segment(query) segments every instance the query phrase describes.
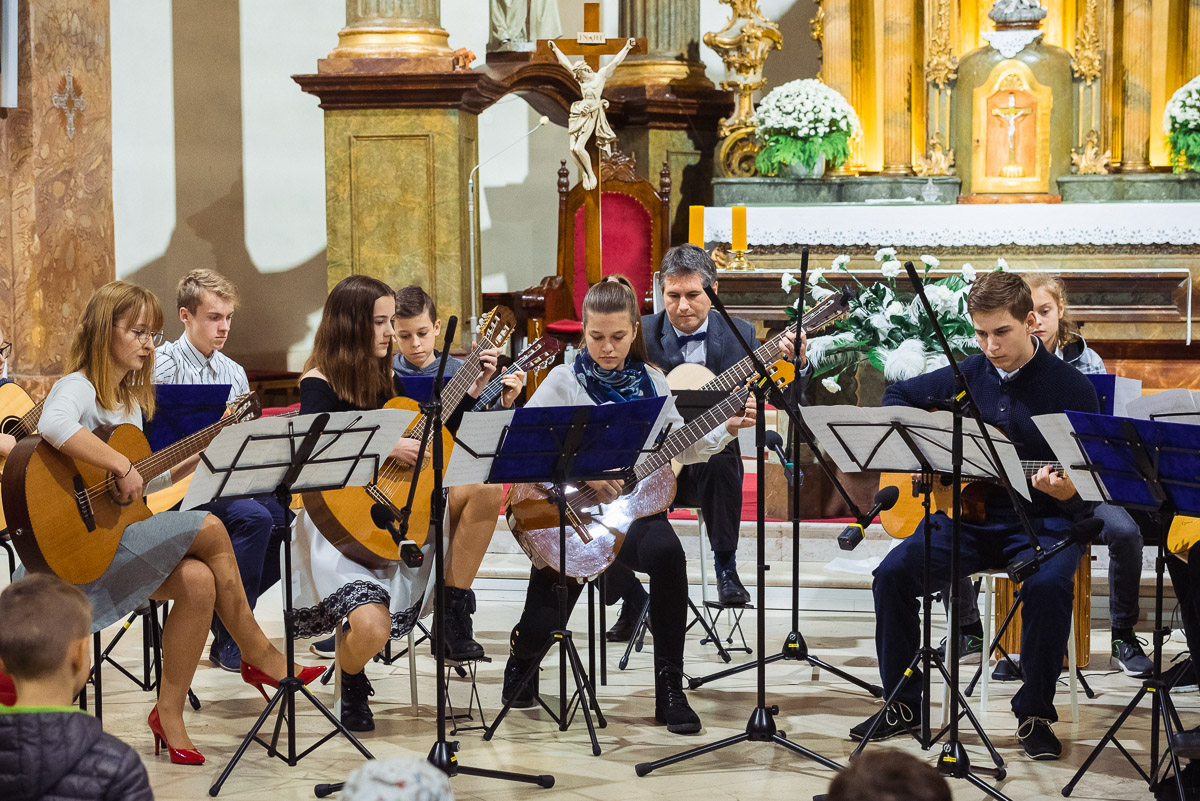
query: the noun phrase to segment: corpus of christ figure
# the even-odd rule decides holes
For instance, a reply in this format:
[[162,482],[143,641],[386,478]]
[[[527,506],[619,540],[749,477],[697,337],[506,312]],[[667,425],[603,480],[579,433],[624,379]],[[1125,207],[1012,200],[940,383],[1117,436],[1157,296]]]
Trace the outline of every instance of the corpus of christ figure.
[[595,71],[583,60],[573,63],[565,56],[553,41],[549,41],[549,46],[562,66],[573,74],[580,86],[582,99],[571,104],[568,128],[570,139],[570,149],[579,169],[580,180],[585,190],[590,191],[597,185],[597,177],[592,168],[590,156],[587,152],[587,143],[594,133],[598,150],[611,157],[611,146],[616,137],[607,120],[605,113],[608,103],[601,95],[605,84],[628,53],[637,44],[636,39],[630,38],[625,45],[607,65]]

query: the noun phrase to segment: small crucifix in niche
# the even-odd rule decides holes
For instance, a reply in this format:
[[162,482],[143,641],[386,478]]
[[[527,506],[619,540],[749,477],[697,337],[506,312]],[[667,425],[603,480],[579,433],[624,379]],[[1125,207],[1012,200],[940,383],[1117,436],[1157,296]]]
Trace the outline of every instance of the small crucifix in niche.
[[1007,131],[1009,154],[1008,163],[1001,168],[1000,173],[1003,178],[1022,178],[1024,172],[1021,164],[1017,161],[1016,140],[1016,124],[1018,119],[1033,112],[1031,108],[1016,106],[1015,94],[1010,92],[1007,106],[1002,106],[992,110],[992,114],[999,118],[1007,124]]
[[[582,99],[572,103],[568,125],[571,152],[579,168],[580,181],[585,191],[584,207],[586,250],[586,275],[589,285],[602,279],[600,193],[600,151],[609,154],[616,137],[604,114],[608,104],[602,97],[604,84],[627,55],[647,52],[645,39],[606,39],[600,24],[600,2],[585,2],[584,7],[584,29],[573,38],[537,40],[538,55],[552,54],[561,66],[571,72],[580,87]],[[616,56],[605,68],[600,68],[600,58],[604,55]],[[581,61],[573,63],[565,56],[583,56]]]

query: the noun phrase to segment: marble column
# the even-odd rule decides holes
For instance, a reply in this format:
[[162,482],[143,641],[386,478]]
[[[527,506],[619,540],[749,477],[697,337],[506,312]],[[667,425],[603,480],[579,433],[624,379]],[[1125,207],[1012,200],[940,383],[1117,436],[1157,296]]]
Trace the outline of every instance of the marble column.
[[1123,9],[1122,77],[1124,106],[1122,121],[1121,172],[1145,172],[1151,169],[1150,161],[1152,53],[1155,49],[1152,32],[1152,0],[1124,0]]
[[453,52],[448,43],[449,33],[442,28],[440,18],[440,0],[346,0],[346,25],[338,34],[339,46],[329,54],[329,58],[452,58]]
[[[821,78],[825,84],[842,94],[848,102],[852,102],[853,94],[853,72],[851,50],[851,17],[850,0],[826,0],[822,3],[823,13],[823,29],[821,43],[822,58],[821,67]],[[836,174],[854,174],[849,161],[832,172]]]
[[1200,0],[1190,0],[1188,26],[1187,52],[1186,73],[1184,77],[1189,80],[1193,77],[1200,74]]
[[883,26],[884,35],[883,118],[883,165],[882,174],[892,176],[912,176],[912,115],[911,108],[914,1],[910,0],[884,0],[883,7],[885,16]]
[[109,0],[20,0],[18,7],[18,107],[8,109],[0,119],[0,157],[4,164],[0,195],[0,320],[5,338],[15,344],[9,360],[9,376],[39,398],[63,371],[73,333],[93,290],[115,278],[112,184],[112,146]]
[[619,37],[647,38],[647,54],[629,56],[616,72],[608,85],[613,86],[664,84],[711,89],[713,85],[706,77],[699,50],[701,42],[699,0],[620,0],[618,27]]

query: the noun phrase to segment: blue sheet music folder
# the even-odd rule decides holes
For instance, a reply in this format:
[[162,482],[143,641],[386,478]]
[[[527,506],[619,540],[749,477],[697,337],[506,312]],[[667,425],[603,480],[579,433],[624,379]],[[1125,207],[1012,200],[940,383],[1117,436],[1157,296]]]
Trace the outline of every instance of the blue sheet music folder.
[[[426,403],[432,398],[433,388],[436,376],[406,376],[402,377],[396,376],[397,389],[405,396],[419,403]],[[450,380],[450,376],[443,376],[443,388]],[[444,412],[448,415],[455,410],[451,409]]]
[[146,425],[147,438],[153,451],[158,451],[216,422],[225,412],[231,388],[231,384],[156,384],[155,388],[156,396],[156,414]]
[[[1067,416],[1090,463],[1101,468],[1098,475],[1115,504],[1157,509],[1160,505],[1143,477],[1146,467],[1136,458],[1134,449],[1144,446],[1173,507],[1178,512],[1195,515],[1200,513],[1200,488],[1188,485],[1200,482],[1200,425],[1171,422],[1160,422],[1068,411]],[[1140,443],[1131,448],[1126,442],[1131,429]]]
[[569,473],[563,479],[570,480],[628,467],[636,462],[665,401],[665,396],[597,406],[519,408],[516,412],[493,463],[490,481],[518,483],[551,481],[564,453],[566,440],[581,409],[587,415],[586,430],[574,451]]

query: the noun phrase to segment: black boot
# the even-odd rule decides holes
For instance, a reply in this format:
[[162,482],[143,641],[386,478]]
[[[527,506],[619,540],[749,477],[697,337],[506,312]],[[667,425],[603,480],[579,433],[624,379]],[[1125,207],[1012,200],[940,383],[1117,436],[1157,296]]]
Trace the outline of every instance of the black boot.
[[533,661],[521,659],[511,654],[505,668],[501,699],[502,703],[516,709],[534,708],[537,704],[536,700],[538,693],[540,668],[535,670],[529,682],[523,687],[518,686],[522,679],[533,665]]
[[[478,659],[484,656],[484,649],[473,637],[472,615],[476,610],[475,596],[472,590],[446,586],[445,591],[445,607],[442,611],[444,636],[447,644],[444,650],[446,659],[457,661]],[[431,643],[431,651],[436,657],[436,646]]]
[[656,659],[656,684],[655,719],[660,723],[665,723],[669,732],[681,734],[689,734],[698,733],[701,729],[701,722],[697,714],[691,709],[683,692],[682,683],[683,678],[682,659]]
[[375,694],[364,670],[356,674],[349,674],[344,671],[341,672],[341,708],[340,719],[343,725],[351,731],[358,732],[374,731],[375,726],[368,699]]
[[639,602],[622,601],[620,613],[616,621],[606,634],[607,642],[628,642],[633,635],[642,611],[645,605],[645,597]]

